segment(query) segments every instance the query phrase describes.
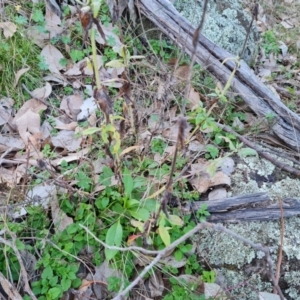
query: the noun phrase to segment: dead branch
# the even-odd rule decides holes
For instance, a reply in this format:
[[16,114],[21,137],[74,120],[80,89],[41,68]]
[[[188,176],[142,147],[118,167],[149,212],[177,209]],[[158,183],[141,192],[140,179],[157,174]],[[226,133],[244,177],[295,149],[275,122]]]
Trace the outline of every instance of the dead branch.
[[[238,94],[257,115],[263,117],[267,114],[273,113],[278,118],[272,128],[274,134],[287,144],[290,148],[298,151],[300,143],[300,117],[285,106],[278,97],[271,92],[255,75],[245,62],[241,60],[240,66],[237,70],[231,84],[232,89]],[[170,1],[166,0],[138,0],[136,3],[140,12],[153,22],[163,32],[172,40],[189,54],[193,54],[193,36],[195,32],[195,28],[176,10]],[[196,61],[202,65],[212,75],[225,85],[226,84],[236,65],[234,61],[230,60],[223,61],[227,58],[233,57],[233,55],[222,49],[200,34],[197,47],[196,56]]]

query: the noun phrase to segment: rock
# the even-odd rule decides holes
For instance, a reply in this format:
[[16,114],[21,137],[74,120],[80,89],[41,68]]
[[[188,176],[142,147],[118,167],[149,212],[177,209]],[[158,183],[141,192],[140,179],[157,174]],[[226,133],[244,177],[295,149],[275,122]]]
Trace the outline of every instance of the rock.
[[[226,50],[235,56],[241,52],[251,20],[251,16],[243,8],[239,0],[234,0],[218,1],[209,1],[206,17],[202,33],[213,42],[222,48]],[[204,1],[180,0],[175,0],[174,5],[179,12],[185,17],[195,26],[199,25],[202,15]],[[244,52],[243,58],[249,65],[254,60],[257,52],[257,47],[256,43],[259,37],[258,31],[256,27],[252,26],[247,45]]]
[[[273,287],[268,274],[268,266],[266,262],[264,253],[256,250],[245,244],[222,232],[217,232],[211,229],[206,229],[193,236],[193,240],[197,248],[197,253],[201,253],[201,257],[205,257],[205,263],[210,265],[217,272],[217,283],[225,290],[230,292],[234,299],[258,300],[258,291],[272,293]],[[231,176],[232,184],[229,192],[229,196],[260,192],[268,192],[272,202],[277,203],[278,198],[289,198],[300,199],[300,178],[293,178],[276,167],[267,160],[256,157],[248,157],[241,159],[235,158],[236,167],[234,172]],[[283,255],[279,285],[287,299],[300,299],[300,235],[299,231],[300,225],[300,216],[284,219],[284,232]],[[261,243],[269,248],[274,267],[276,270],[278,255],[278,250],[280,246],[281,226],[280,221],[253,222],[242,222],[235,224],[224,223],[225,227],[255,243]],[[275,157],[281,161],[292,166],[292,162],[286,159]],[[270,299],[276,299],[276,295],[272,295]]]

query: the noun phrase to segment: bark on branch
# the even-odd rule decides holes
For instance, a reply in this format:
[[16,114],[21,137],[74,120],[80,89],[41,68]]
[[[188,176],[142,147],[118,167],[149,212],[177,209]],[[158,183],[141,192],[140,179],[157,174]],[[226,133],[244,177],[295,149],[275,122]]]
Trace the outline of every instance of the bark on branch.
[[[257,115],[262,117],[271,113],[276,114],[277,120],[272,129],[274,134],[287,144],[290,148],[298,151],[300,142],[300,117],[285,106],[278,97],[271,92],[253,73],[245,62],[241,60],[241,64],[234,77],[231,84],[232,88],[247,104]],[[167,35],[172,40],[189,54],[193,53],[193,36],[195,29],[188,20],[181,15],[168,0],[137,0],[136,4],[141,13],[149,19]],[[231,60],[223,61],[227,58],[233,57],[233,55],[222,49],[213,43],[202,35],[200,35],[196,53],[196,61],[206,68],[207,71],[225,85],[235,67],[235,62]]]

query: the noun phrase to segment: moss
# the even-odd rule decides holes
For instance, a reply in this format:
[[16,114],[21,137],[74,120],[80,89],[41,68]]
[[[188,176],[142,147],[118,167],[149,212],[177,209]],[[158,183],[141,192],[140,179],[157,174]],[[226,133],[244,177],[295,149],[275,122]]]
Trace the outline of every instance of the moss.
[[[234,55],[238,55],[242,49],[251,20],[251,19],[243,9],[239,2],[235,0],[229,0],[225,1],[216,1],[217,3],[210,1],[208,5],[208,9],[203,29],[203,34],[212,41],[229,52]],[[174,4],[178,11],[194,25],[197,26],[202,18],[203,5],[202,1],[176,0]],[[256,28],[252,27],[248,42],[243,57],[249,64],[256,54],[256,42],[258,38],[258,33]]]
[[[198,253],[207,260],[210,265],[220,271],[225,278],[227,288],[234,287],[230,292],[240,299],[258,299],[257,291],[261,291],[272,292],[272,286],[269,281],[268,276],[266,272],[267,268],[264,258],[264,253],[257,251],[226,234],[210,230],[206,230],[194,237],[198,246]],[[266,160],[254,157],[250,157],[239,161],[236,166],[236,169],[231,178],[233,183],[230,191],[231,195],[245,194],[259,192],[263,191],[267,192],[273,201],[278,201],[278,197],[283,198],[289,197],[294,198],[299,198],[300,192],[300,183],[299,179],[293,179]],[[280,279],[282,284],[289,286],[285,293],[291,297],[286,299],[300,299],[300,217],[296,217],[286,218],[284,226],[285,230],[283,249],[284,259],[282,263],[283,274]],[[237,224],[226,224],[227,228],[247,238],[256,243],[260,243],[269,247],[271,258],[276,269],[278,251],[280,244],[280,239],[281,225],[279,220],[266,222],[241,222]],[[255,176],[266,179],[260,183],[255,178]],[[285,161],[277,157],[278,160]]]
[[225,269],[218,270],[227,280],[228,285],[228,289],[230,293],[233,297],[233,299],[246,300],[258,300],[258,291],[267,291],[272,292],[273,288],[270,282],[263,282],[258,274],[254,274],[250,277],[245,276],[239,273],[240,272],[229,271]]

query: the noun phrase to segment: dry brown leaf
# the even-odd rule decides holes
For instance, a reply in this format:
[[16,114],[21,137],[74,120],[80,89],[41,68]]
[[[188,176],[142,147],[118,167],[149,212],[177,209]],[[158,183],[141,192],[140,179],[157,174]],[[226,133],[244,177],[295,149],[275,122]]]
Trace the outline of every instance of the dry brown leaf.
[[[106,38],[109,37],[113,38],[115,42],[115,44],[113,48],[116,53],[119,53],[121,48],[122,44],[118,35],[117,35],[113,32],[115,28],[112,24],[108,24],[107,26],[100,24],[102,28]],[[95,40],[96,40],[98,44],[105,45],[105,41],[104,40],[98,32],[97,28],[95,24],[93,24],[93,29],[97,32]]]
[[81,68],[80,70],[80,65],[77,63],[75,64],[64,73],[65,76],[74,76],[81,75],[82,73]]
[[294,25],[289,22],[289,20],[284,21],[283,19],[280,24],[286,29],[290,29],[294,27]]
[[37,26],[32,26],[31,28],[30,26],[26,32],[27,38],[29,38],[33,43],[37,45],[41,48],[43,48],[46,44],[47,39],[49,38],[49,34],[47,33],[39,32],[36,27]]
[[189,73],[189,69],[190,69],[188,65],[183,65],[179,67],[178,67],[175,72],[174,74],[178,79],[183,80],[187,80],[188,75]]
[[2,98],[0,102],[0,126],[5,124],[8,123],[11,125],[12,118],[12,114],[13,108],[10,104],[9,102],[9,98]]
[[198,92],[192,87],[191,87],[189,92],[188,99],[189,100],[188,107],[192,110],[193,110],[198,107],[199,107],[200,103],[201,103],[200,98],[200,96]]
[[165,92],[165,88],[166,84],[165,82],[159,79],[158,80],[159,84],[158,86],[157,95],[157,99],[160,100],[161,100]]
[[15,184],[13,177],[14,171],[14,169],[13,168],[7,169],[9,168],[3,168],[1,165],[0,168],[0,182],[5,183],[6,183],[10,186],[14,186]]
[[83,104],[83,100],[81,96],[78,94],[73,94],[75,95],[65,96],[61,102],[60,109],[64,110],[65,112],[71,119],[76,120],[77,120],[77,115],[80,113],[82,104]]
[[51,138],[52,143],[55,147],[67,149],[67,150],[72,152],[75,151],[80,148],[80,145],[82,141],[82,137],[76,137],[75,133],[71,131],[63,130],[62,130],[55,136]]
[[30,108],[26,113],[16,120],[16,125],[20,135],[26,145],[28,144],[28,139],[31,133],[32,134],[39,133],[40,131],[40,114],[33,112]]
[[17,26],[12,22],[0,22],[0,28],[4,29],[3,30],[3,33],[5,37],[5,38],[9,38],[13,36],[17,29]]
[[197,152],[201,151],[205,151],[205,147],[206,148],[204,144],[199,142],[200,141],[194,140],[190,142],[189,142],[188,146],[188,150],[190,151]]
[[52,90],[52,85],[51,87],[50,83],[46,82],[46,85],[44,87],[35,89],[31,94],[36,99],[43,100],[47,99],[50,94],[51,94]]
[[204,174],[200,175],[191,179],[190,180],[191,185],[200,193],[204,193],[205,192],[209,189],[210,185],[210,178],[208,174]]
[[90,149],[87,148],[83,149],[77,153],[73,154],[69,154],[68,156],[65,156],[61,158],[55,159],[51,161],[51,165],[55,167],[55,166],[59,166],[63,160],[64,161],[69,162],[76,161],[84,157],[89,151],[89,150]]
[[199,175],[205,173],[210,164],[211,163],[204,159],[199,159],[198,162],[191,165],[191,169],[189,173],[193,176],[194,175]]
[[78,123],[74,121],[68,124],[62,124],[55,126],[56,129],[65,130],[67,130],[74,131],[78,125]]
[[231,180],[229,176],[224,173],[220,171],[219,171],[214,174],[215,175],[211,178],[210,187],[212,187],[221,185],[230,186],[231,184]]
[[51,210],[51,214],[53,222],[55,229],[56,232],[62,232],[68,226],[74,223],[72,218],[67,216],[60,208],[60,206],[56,195],[53,195],[53,196],[50,202]]
[[214,174],[215,175],[211,177],[206,173],[202,173],[198,176],[191,179],[190,182],[200,193],[202,193],[206,192],[209,188],[217,186],[229,186],[231,185],[231,181],[230,177],[225,174],[224,173],[219,171]]
[[43,76],[43,80],[47,81],[51,81],[56,82],[64,86],[64,88],[67,84],[68,86],[68,82],[63,75],[57,73],[55,74],[50,74],[44,77]]
[[62,70],[66,68],[60,64],[60,60],[64,58],[63,54],[55,47],[53,45],[49,44],[45,46],[41,52],[41,56],[44,57],[45,61],[46,65],[47,64],[50,71],[50,72],[59,74],[61,69]]
[[14,186],[20,182],[20,181],[23,177],[26,171],[26,164],[20,164],[22,165],[18,165],[17,168],[11,167],[13,168],[4,168],[0,166],[0,182],[8,183],[6,184],[11,187]]
[[0,153],[3,152],[5,152],[7,149],[12,148],[12,151],[17,151],[25,148],[25,145],[22,139],[11,135],[8,136],[0,135]]
[[39,131],[39,132],[33,134],[29,136],[28,137],[30,149],[30,153],[32,157],[33,156],[37,158],[39,158],[40,155],[39,150],[41,149],[43,133]]
[[12,86],[16,87],[21,76],[25,73],[30,70],[30,67],[26,68],[24,68],[18,71],[15,76],[14,85]]
[[227,192],[225,188],[221,187],[214,189],[208,194],[208,200],[216,200],[223,199],[227,197]]
[[39,101],[35,99],[31,99],[26,101],[16,114],[14,120],[13,119],[13,124],[16,124],[16,121],[22,116],[29,110],[30,110],[35,113],[39,113],[44,110],[47,109],[47,106]]
[[[91,62],[92,58],[91,55],[89,58],[85,58],[75,64],[64,73],[64,75],[71,76],[82,75],[80,74],[87,75],[93,75],[93,67]],[[97,59],[98,71],[103,65],[103,56],[99,55],[97,55]]]
[[46,6],[45,22],[46,22],[45,28],[49,31],[49,38],[52,38],[63,32],[64,28],[59,25],[61,25],[61,21],[60,17],[53,12],[49,9],[49,6]]

